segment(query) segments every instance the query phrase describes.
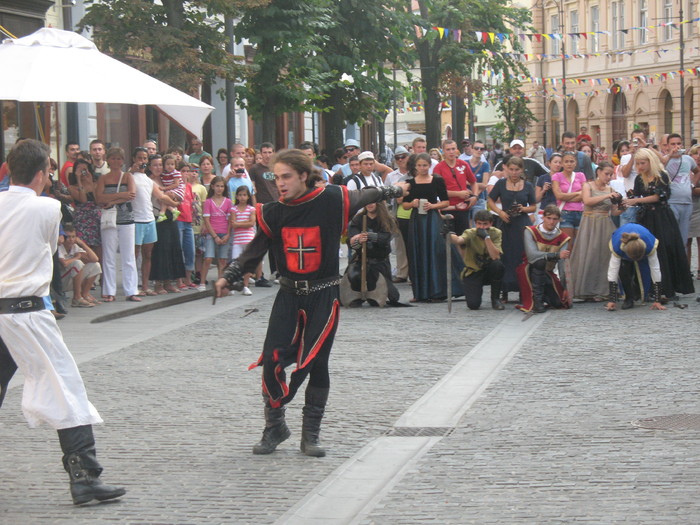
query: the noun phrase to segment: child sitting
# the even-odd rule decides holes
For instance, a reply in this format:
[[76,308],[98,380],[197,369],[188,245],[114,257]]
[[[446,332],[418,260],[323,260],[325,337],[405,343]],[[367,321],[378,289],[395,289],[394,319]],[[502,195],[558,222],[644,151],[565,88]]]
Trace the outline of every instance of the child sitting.
[[72,307],[92,307],[100,303],[89,293],[96,279],[101,273],[101,268],[98,257],[95,253],[82,239],[78,238],[76,230],[73,226],[67,224],[64,228],[65,236],[63,243],[58,246],[58,257],[63,266],[61,277],[64,290],[73,287],[73,298],[71,303]]
[[[181,176],[180,172],[176,170],[177,163],[177,159],[174,155],[168,154],[163,157],[163,172],[160,177],[161,181],[161,189],[170,197],[174,200],[181,202],[184,196],[185,186]],[[168,210],[171,212],[173,222],[177,219],[181,212],[175,207],[164,206],[156,222],[161,222],[167,220],[166,214]]]

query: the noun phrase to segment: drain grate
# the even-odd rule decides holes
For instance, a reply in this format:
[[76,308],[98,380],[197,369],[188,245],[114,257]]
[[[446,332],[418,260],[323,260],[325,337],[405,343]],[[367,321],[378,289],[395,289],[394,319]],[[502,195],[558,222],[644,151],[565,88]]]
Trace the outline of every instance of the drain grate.
[[632,421],[631,424],[636,427],[648,429],[673,430],[700,430],[700,414],[675,414],[675,415],[651,417]]
[[394,427],[385,433],[386,436],[407,437],[430,436],[448,436],[453,432],[454,428],[452,427]]

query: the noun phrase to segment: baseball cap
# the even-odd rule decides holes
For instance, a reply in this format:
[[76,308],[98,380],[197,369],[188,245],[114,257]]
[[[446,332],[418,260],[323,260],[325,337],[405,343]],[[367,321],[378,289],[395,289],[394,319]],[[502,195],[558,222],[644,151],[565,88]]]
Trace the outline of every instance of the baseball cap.
[[345,148],[351,147],[360,148],[360,144],[357,140],[353,139],[347,139],[344,145]]
[[402,146],[398,146],[394,151],[394,156],[403,155],[407,155],[409,154],[408,150],[404,147]]
[[516,140],[512,140],[510,144],[510,147],[519,146],[523,148],[525,147],[524,143],[523,141],[519,139],[514,139]]
[[375,158],[372,152],[370,151],[364,151],[364,152],[359,153],[358,160],[361,161],[368,159],[374,160]]

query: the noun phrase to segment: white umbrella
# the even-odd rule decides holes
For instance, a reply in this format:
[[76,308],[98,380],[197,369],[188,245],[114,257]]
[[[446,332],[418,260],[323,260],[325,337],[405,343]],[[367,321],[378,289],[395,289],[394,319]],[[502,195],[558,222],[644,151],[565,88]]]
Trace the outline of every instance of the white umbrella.
[[[183,127],[195,135],[200,136],[203,124],[213,107],[119,61],[100,52],[92,41],[76,33],[52,28],[43,28],[30,35],[17,39],[6,39],[0,46],[0,69],[5,72],[0,83],[0,100],[12,100],[28,102],[82,102],[154,105]],[[91,79],[87,82],[72,82],[74,71],[83,71]]]

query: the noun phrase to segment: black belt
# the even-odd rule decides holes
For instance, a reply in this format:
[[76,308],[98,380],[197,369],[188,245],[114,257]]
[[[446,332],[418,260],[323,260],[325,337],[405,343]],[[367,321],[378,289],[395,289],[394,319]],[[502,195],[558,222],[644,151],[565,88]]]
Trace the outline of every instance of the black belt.
[[44,299],[36,296],[27,296],[25,297],[0,299],[0,314],[26,313],[45,309]]
[[306,280],[296,281],[283,276],[279,279],[281,287],[284,291],[298,295],[307,295],[340,284],[341,278],[340,276],[335,276],[323,279],[313,280]]

